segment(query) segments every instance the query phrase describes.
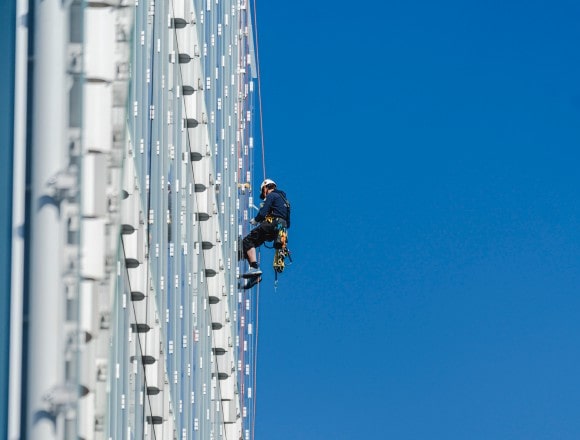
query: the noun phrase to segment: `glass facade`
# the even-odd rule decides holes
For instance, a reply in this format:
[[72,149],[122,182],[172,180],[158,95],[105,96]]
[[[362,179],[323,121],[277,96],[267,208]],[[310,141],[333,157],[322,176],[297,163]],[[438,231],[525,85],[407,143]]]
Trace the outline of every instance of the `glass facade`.
[[[57,1],[45,0],[35,11],[35,23],[49,22],[63,32],[48,40],[50,28],[37,27],[31,45],[34,53],[52,53],[63,65],[41,60],[30,69],[29,108],[31,119],[27,135],[33,141],[29,159],[36,163],[30,170],[33,188],[29,205],[31,234],[24,240],[32,261],[26,276],[40,275],[18,295],[31,304],[21,353],[26,353],[20,395],[11,398],[22,402],[23,414],[20,432],[28,438],[145,439],[253,439],[256,344],[255,323],[258,307],[255,290],[241,290],[241,237],[248,232],[252,194],[255,65],[254,61],[251,4],[244,0],[195,0],[70,3],[64,14]],[[65,117],[47,110],[57,99]]]

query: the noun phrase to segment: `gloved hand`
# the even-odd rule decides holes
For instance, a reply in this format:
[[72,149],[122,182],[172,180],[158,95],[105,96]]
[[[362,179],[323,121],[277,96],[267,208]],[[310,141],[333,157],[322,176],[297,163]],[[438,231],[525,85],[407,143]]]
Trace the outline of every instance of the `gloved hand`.
[[253,226],[255,226],[259,223],[254,219],[256,218],[252,218],[250,221],[250,224]]

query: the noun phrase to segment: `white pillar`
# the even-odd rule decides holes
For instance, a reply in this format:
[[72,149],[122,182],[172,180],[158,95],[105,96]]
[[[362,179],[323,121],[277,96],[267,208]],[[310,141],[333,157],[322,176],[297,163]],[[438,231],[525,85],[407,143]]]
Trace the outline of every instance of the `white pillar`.
[[12,283],[11,287],[10,370],[8,422],[8,440],[20,440],[20,411],[22,399],[21,392],[22,366],[22,327],[24,266],[24,245],[23,228],[25,221],[25,197],[26,179],[25,175],[26,149],[26,115],[28,39],[28,28],[22,19],[28,12],[28,2],[24,0],[16,0],[16,36],[15,71],[14,140],[13,183],[12,238]]
[[63,437],[63,417],[51,418],[51,413],[55,408],[50,399],[61,400],[58,390],[64,384],[65,300],[63,277],[64,244],[66,240],[65,230],[61,223],[58,201],[53,198],[55,188],[50,185],[51,180],[65,170],[68,162],[67,148],[68,136],[68,77],[66,73],[68,34],[68,3],[60,0],[35,0],[34,5],[34,64],[32,118],[32,147],[30,160],[32,164],[31,236],[29,306],[28,326],[29,332],[27,384],[27,439],[49,440]]

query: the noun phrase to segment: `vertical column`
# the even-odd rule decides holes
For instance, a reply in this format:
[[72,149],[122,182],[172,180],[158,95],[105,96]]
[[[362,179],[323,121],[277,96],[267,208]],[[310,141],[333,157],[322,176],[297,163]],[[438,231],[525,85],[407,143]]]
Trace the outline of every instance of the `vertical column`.
[[[14,414],[14,410],[10,410],[10,404],[18,406],[20,402],[16,394],[20,378],[16,373],[19,369],[19,363],[15,363],[12,356],[18,356],[21,336],[19,329],[12,324],[12,319],[21,324],[20,312],[21,308],[22,290],[13,288],[22,286],[22,241],[13,233],[14,225],[22,224],[23,218],[21,208],[24,197],[22,189],[13,194],[13,184],[22,185],[24,181],[21,172],[22,162],[18,161],[22,156],[24,144],[18,141],[19,131],[17,111],[5,111],[0,116],[0,144],[5,145],[0,151],[0,187],[4,189],[0,195],[0,208],[4,214],[0,220],[0,241],[5,244],[0,251],[0,276],[2,291],[6,293],[0,298],[0,360],[0,377],[2,394],[0,398],[0,437],[8,438],[8,425],[14,426],[12,420],[18,417],[18,413]],[[17,2],[10,2],[5,8],[0,20],[4,36],[0,41],[0,46],[7,66],[15,66],[22,67],[22,63],[16,64],[21,51],[15,53],[16,41],[16,18]],[[16,106],[22,103],[22,96],[15,92],[15,68],[9,68],[0,87],[0,100],[5,103],[5,108],[23,111]],[[17,305],[15,313],[11,313],[11,304]],[[11,347],[11,333],[14,337],[15,347]],[[16,264],[10,262],[13,256],[17,257]],[[18,370],[10,372],[14,366]]]
[[33,84],[34,96],[32,114],[32,184],[31,211],[30,280],[28,326],[29,330],[27,374],[27,438],[47,440],[59,438],[65,433],[62,413],[76,398],[76,388],[65,385],[65,358],[67,331],[62,324],[66,319],[65,288],[63,277],[67,269],[63,264],[66,241],[62,221],[61,202],[75,183],[70,174],[68,153],[69,87],[67,74],[68,20],[68,8],[57,0],[35,1],[34,74]]

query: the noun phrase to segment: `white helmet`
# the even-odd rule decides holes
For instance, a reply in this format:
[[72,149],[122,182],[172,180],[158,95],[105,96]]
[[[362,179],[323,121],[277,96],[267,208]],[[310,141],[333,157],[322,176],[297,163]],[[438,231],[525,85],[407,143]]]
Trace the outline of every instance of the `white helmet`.
[[263,191],[265,186],[272,185],[276,186],[276,184],[273,180],[269,179],[266,179],[262,182],[261,187],[261,191]]
[[269,179],[265,179],[262,183],[261,186],[260,199],[264,200],[266,196],[264,193],[264,189],[268,187],[270,185],[276,186],[276,184],[273,180]]

